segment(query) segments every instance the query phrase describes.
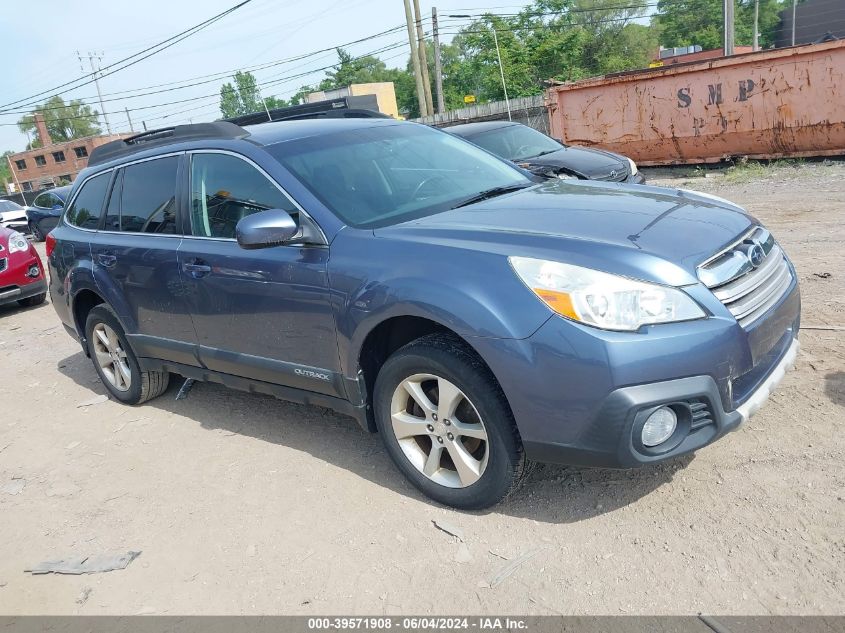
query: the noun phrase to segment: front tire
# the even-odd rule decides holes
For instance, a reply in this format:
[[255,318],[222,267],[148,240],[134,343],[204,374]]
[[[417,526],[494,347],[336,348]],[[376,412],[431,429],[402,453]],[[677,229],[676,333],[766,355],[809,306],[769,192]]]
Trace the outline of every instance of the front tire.
[[384,364],[377,377],[374,392],[375,415],[377,426],[390,457],[411,483],[429,497],[443,504],[466,510],[482,509],[496,504],[517,488],[526,470],[526,462],[514,420],[504,394],[490,371],[472,350],[455,337],[436,334],[418,339],[395,352]]
[[85,329],[89,354],[99,377],[114,398],[126,404],[137,405],[160,395],[166,390],[169,380],[169,372],[141,371],[138,361],[114,312],[107,305],[101,304],[94,307],[87,317]]

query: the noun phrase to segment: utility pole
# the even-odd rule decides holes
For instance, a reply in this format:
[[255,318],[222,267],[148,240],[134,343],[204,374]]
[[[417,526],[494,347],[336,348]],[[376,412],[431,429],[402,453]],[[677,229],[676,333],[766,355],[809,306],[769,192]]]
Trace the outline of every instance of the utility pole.
[[134,133],[134,129],[132,121],[128,108],[125,108],[125,110],[130,129],[130,131]]
[[[99,71],[99,62],[102,58],[102,54],[98,55],[89,51],[87,56],[89,61],[97,92],[101,110],[109,136],[112,133],[109,120],[103,104],[98,75]],[[77,53],[80,63],[82,64],[83,57],[77,49]],[[95,58],[98,63],[95,68]]]
[[416,28],[419,52],[419,56],[426,99],[427,107],[429,114],[434,114],[434,109],[429,74],[427,49],[422,22],[419,0],[413,0],[416,24]]
[[[10,156],[6,156],[9,165],[9,169],[13,176],[15,182],[17,186],[18,193],[23,195],[23,191],[20,184],[17,174],[13,168]],[[24,198],[24,202],[26,205],[26,201]]]
[[734,0],[723,0],[724,31],[723,38],[723,50],[724,56],[729,56],[734,54],[734,11],[735,9]]
[[759,45],[758,41],[759,37],[759,0],[755,0],[754,11],[753,37],[752,48],[753,51],[759,51]]
[[407,27],[412,63],[414,70],[419,108],[421,117],[428,116],[427,105],[421,72],[420,61],[418,55],[418,48],[416,44],[410,0],[404,0]]
[[[510,107],[502,61],[501,54],[498,42],[497,32],[494,24],[491,24],[491,29],[493,33],[494,40],[502,84],[509,120],[512,120]],[[453,18],[473,18],[473,16],[464,14],[449,14],[448,17]]]
[[791,36],[791,45],[795,47],[796,33],[796,12],[797,0],[793,0],[792,7],[792,13]]
[[441,114],[445,112],[445,98],[443,92],[443,80],[441,54],[437,13],[436,7],[432,7],[432,30],[434,46],[435,64],[435,81],[437,96],[437,112]]
[[501,55],[495,26],[491,25],[492,28],[497,55],[500,72],[509,121],[512,121],[511,111],[503,68]]

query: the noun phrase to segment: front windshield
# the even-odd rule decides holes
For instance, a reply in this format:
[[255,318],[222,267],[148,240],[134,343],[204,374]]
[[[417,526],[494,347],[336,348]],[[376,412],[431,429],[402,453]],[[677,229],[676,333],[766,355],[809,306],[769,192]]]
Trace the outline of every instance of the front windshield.
[[16,203],[12,201],[0,201],[0,212],[13,211],[22,209],[22,207]]
[[514,161],[535,157],[541,154],[548,153],[562,149],[563,145],[542,133],[524,125],[511,125],[478,134],[469,138],[470,141],[495,154]]
[[381,125],[285,142],[268,147],[268,151],[297,177],[314,195],[347,224],[364,229],[398,223],[451,209],[482,192],[501,187],[529,186],[531,182],[523,173],[463,140],[422,125],[398,123],[394,125]]

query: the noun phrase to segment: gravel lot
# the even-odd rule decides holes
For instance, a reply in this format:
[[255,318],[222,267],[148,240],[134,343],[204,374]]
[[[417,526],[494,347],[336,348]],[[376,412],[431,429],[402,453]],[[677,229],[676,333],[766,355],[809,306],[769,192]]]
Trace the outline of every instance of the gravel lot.
[[[65,334],[50,304],[27,310],[0,307],[0,612],[10,614],[371,614],[430,613],[633,614],[641,613],[838,614],[845,612],[845,439],[845,163],[816,163],[720,173],[705,177],[693,170],[652,171],[651,182],[706,190],[742,203],[771,228],[797,264],[804,304],[800,362],[762,412],[739,431],[688,459],[635,472],[538,466],[518,495],[487,513],[459,513],[431,504],[401,479],[383,451],[378,437],[361,433],[353,420],[325,411],[198,383],[185,401],[176,401],[177,379],[163,397],[135,409],[112,402],[78,406],[105,391],[78,345]],[[22,570],[41,561],[118,550],[144,552],[124,570],[88,576],[28,575]],[[492,581],[512,561],[528,553],[536,554],[498,584]],[[462,530],[464,543],[435,527],[434,520]]]

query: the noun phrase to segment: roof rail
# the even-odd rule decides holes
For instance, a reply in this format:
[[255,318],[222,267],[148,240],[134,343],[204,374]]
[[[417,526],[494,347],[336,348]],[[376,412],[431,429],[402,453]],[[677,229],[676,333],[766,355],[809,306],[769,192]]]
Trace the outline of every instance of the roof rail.
[[100,164],[147,149],[186,140],[213,139],[236,139],[248,136],[249,132],[229,121],[217,121],[215,122],[176,126],[146,131],[136,135],[104,144],[95,148],[89,156],[88,166]]

